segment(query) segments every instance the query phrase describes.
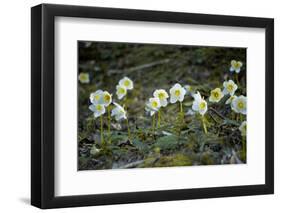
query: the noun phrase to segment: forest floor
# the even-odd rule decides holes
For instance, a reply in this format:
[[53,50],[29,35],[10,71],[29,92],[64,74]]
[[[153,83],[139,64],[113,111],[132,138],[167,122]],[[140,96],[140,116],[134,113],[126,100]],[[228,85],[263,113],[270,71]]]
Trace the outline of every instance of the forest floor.
[[[79,42],[79,73],[84,72],[90,75],[90,83],[79,83],[78,142],[78,170],[113,169],[159,167],[228,164],[246,163],[246,155],[243,149],[243,140],[239,127],[246,118],[245,115],[237,114],[225,103],[229,96],[223,97],[219,103],[208,103],[208,110],[204,116],[207,132],[203,131],[201,115],[190,113],[193,101],[192,95],[186,95],[183,103],[183,113],[179,113],[179,103],[171,104],[161,110],[161,118],[153,127],[153,119],[145,110],[146,103],[156,89],[165,89],[169,94],[169,89],[176,83],[183,85],[190,85],[194,91],[199,91],[207,102],[210,95],[210,91],[216,88],[223,88],[223,81],[231,79],[236,82],[238,86],[236,94],[246,96],[246,50],[242,48],[199,47],[166,45],[149,45],[113,43]],[[94,118],[93,114],[89,109],[89,94],[99,89],[106,90],[113,95],[113,101],[126,106],[128,121],[116,121],[106,113],[103,117],[103,130],[104,144],[101,143],[101,126],[99,118]],[[134,83],[134,89],[129,92],[124,100],[118,100],[115,94],[118,81],[127,75]],[[230,63],[232,59],[241,60],[244,64],[238,76],[229,71]]]

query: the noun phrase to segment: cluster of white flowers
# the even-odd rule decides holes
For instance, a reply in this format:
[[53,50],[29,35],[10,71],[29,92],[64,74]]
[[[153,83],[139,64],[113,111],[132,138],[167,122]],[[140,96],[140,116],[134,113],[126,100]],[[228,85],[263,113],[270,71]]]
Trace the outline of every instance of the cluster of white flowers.
[[[235,93],[238,87],[233,80],[223,81],[223,89],[217,88],[211,90],[210,95],[208,99],[210,103],[218,103],[222,100],[224,96],[229,96],[225,103],[226,104],[230,104],[233,111],[241,114],[246,115],[247,111],[247,99],[244,95],[236,96]],[[189,95],[193,97],[192,108],[187,111],[186,115],[193,115],[198,112],[203,117],[208,110],[208,104],[206,100],[201,95],[199,91],[196,92],[190,85],[185,85],[183,88],[178,82],[170,89],[170,103],[173,104],[177,102],[183,102],[185,95]],[[164,89],[154,90],[153,97],[149,99],[148,103],[146,105],[146,109],[150,114],[151,116],[158,112],[161,107],[166,107],[168,103],[167,99],[169,98],[168,94]],[[230,72],[234,72],[239,73],[243,64],[239,61],[232,60],[231,63]],[[241,132],[242,136],[246,135],[246,121],[244,121],[239,128]]]
[[247,106],[247,99],[245,96],[241,95],[238,97],[235,95],[235,92],[238,88],[238,86],[231,80],[227,81],[226,80],[223,84],[224,88],[223,93],[226,95],[230,95],[230,96],[225,103],[226,104],[230,104],[233,111],[237,113],[246,114]]
[[[220,88],[216,88],[210,92],[209,102],[216,103],[220,102],[222,98],[226,95],[230,96],[224,104],[231,104],[231,109],[237,113],[246,114],[246,110],[247,106],[246,101],[246,97],[242,95],[238,97],[234,94],[238,87],[233,80],[228,80],[223,83],[223,90]],[[208,109],[208,104],[206,100],[205,101],[198,90],[195,94],[195,90],[191,90],[191,86],[187,85],[183,87],[177,83],[169,90],[170,94],[170,103],[183,102],[185,95],[187,94],[191,95],[194,99],[192,106],[193,112],[197,112],[202,115],[206,113]],[[150,113],[151,117],[156,112],[162,107],[166,107],[168,103],[167,99],[169,98],[168,93],[163,89],[158,89],[153,92],[153,97],[151,97],[146,105],[146,110]],[[193,114],[189,108],[189,114]]]
[[167,92],[163,89],[158,89],[153,92],[153,97],[148,99],[150,100],[148,102],[146,105],[146,109],[150,114],[151,116],[155,114],[161,107],[166,107],[168,103],[167,98],[168,100],[169,96]]
[[[226,100],[225,104],[230,104],[233,111],[241,114],[246,115],[247,111],[247,99],[246,97],[242,95],[238,96],[235,95],[235,93],[238,88],[238,87],[233,80],[228,80],[223,83],[223,90],[220,89],[222,88],[216,88],[210,91],[209,102],[213,103],[217,103],[221,101],[224,96],[228,95],[230,97]],[[190,85],[185,85],[186,93],[187,94],[191,95],[194,99],[192,106],[192,107],[193,108],[188,110],[187,115],[194,115],[196,112],[203,116],[207,112],[208,108],[208,104],[204,98],[202,98],[200,92],[195,93],[195,92]],[[243,64],[241,61],[232,60],[231,63],[230,72],[234,72],[239,73]],[[239,128],[239,131],[240,129],[242,137],[246,135],[246,125],[247,125],[246,121],[244,121]]]
[[[165,89],[156,89],[153,93],[153,97],[149,98],[145,108],[147,112],[149,112],[151,117],[162,108],[166,107],[170,101],[171,105],[179,101],[182,112],[182,103],[186,95],[192,96],[193,98],[192,108],[188,110],[188,115],[192,115],[198,113],[203,116],[208,110],[208,103],[201,95],[199,91],[195,91],[190,85],[185,85],[183,88],[178,82],[169,89],[169,95]],[[231,108],[234,112],[246,115],[247,109],[247,99],[244,95],[236,96],[235,93],[238,87],[233,80],[223,81],[223,89],[217,88],[211,90],[208,100],[211,103],[218,103],[222,100],[224,96],[229,96],[225,103],[226,104],[230,104]],[[102,115],[106,112],[106,108],[112,103],[112,94],[106,91],[98,90],[90,94],[90,104],[89,109],[94,112],[94,117],[96,118]],[[132,90],[134,87],[133,81],[127,77],[121,79],[116,87],[116,94],[118,99],[120,100],[126,97],[128,90]],[[111,116],[115,118],[118,121],[122,119],[127,119],[126,111],[122,106],[114,102],[114,107],[111,112]],[[231,63],[230,71],[233,72],[239,73],[243,64],[241,61],[232,60]],[[80,73],[79,78],[80,82],[85,83],[89,82],[89,75],[86,73]],[[246,121],[244,121],[239,128],[243,137],[246,135]]]
[[132,90],[134,86],[133,83],[133,81],[127,77],[125,77],[119,81],[119,83],[116,87],[116,93],[119,100],[120,100],[127,95],[127,90]]
[[[225,95],[229,95],[231,96],[227,99],[226,104],[231,104],[231,106],[232,110],[238,113],[246,114],[246,97],[242,96],[238,97],[234,95],[236,90],[238,89],[238,87],[234,82],[233,80],[228,80],[223,83],[223,90],[220,89],[222,88],[217,88],[213,89],[210,93],[209,100],[209,102],[213,103],[217,103],[221,101],[221,100]],[[187,85],[186,84],[185,88],[188,94],[190,94],[194,99],[192,107],[192,110],[199,113],[199,114],[203,115],[207,112],[208,106],[207,102],[201,96],[199,92],[198,91],[195,95],[194,91],[191,86]],[[233,72],[239,73],[243,64],[241,61],[232,60],[231,63],[230,71]],[[189,114],[192,114],[190,110],[189,109]]]
[[150,100],[148,102],[146,105],[146,111],[148,111],[152,117],[161,107],[166,107],[168,104],[168,100],[167,100],[170,96],[170,103],[173,104],[177,102],[183,102],[185,94],[186,94],[186,89],[183,87],[178,83],[176,83],[169,91],[170,95],[163,89],[158,89],[153,92],[153,97],[148,99]]
[[[91,104],[89,108],[93,113],[94,111],[94,117],[96,118],[102,115],[106,112],[106,107],[108,107],[112,102],[112,94],[106,91],[100,90],[95,91],[95,92],[90,94],[90,100]],[[132,80],[127,77],[124,77],[124,78],[120,80],[118,85],[116,87],[116,93],[117,97],[119,100],[126,96],[127,92],[127,90],[132,90],[133,88],[133,84]],[[114,102],[114,107],[111,112],[111,116],[115,118],[118,121],[123,119],[127,119],[126,111],[125,111],[124,107],[123,107],[117,103]]]
[[93,93],[90,94],[90,100],[91,104],[89,107],[90,110],[94,112],[94,117],[96,118],[102,115],[106,112],[105,108],[109,106],[112,102],[112,95],[106,91],[98,90]]
[[[223,82],[223,86],[224,88],[222,92],[220,88],[216,88],[210,92],[209,102],[216,103],[220,102],[222,98],[226,95],[227,95],[231,96],[226,100],[225,104],[230,104],[231,108],[234,112],[244,114],[245,116],[247,109],[247,98],[241,94],[238,98],[235,94],[234,96],[236,90],[238,89],[238,86],[231,80]],[[197,92],[197,93],[193,95],[194,101],[192,107],[192,111],[193,109],[195,112],[199,112],[202,116],[203,115],[207,112],[207,103],[201,96],[199,92]]]
[[[233,111],[237,113],[240,113],[246,115],[247,111],[247,99],[245,96],[241,95],[237,97],[238,96],[234,95],[238,87],[232,80],[227,81],[229,82],[224,82],[224,92],[225,94],[229,94],[230,96],[226,102],[226,104],[230,104]],[[230,72],[236,72],[237,74],[240,73],[243,63],[240,61],[232,60],[231,63]],[[240,126],[239,129],[241,133],[242,136],[245,137],[247,133],[247,121],[243,121]]]
[[[193,95],[194,100],[192,105],[192,109],[194,112],[198,112],[200,115],[204,116],[208,109],[208,105],[207,101],[202,98],[200,93],[198,90],[197,93]],[[209,101],[209,102],[216,103],[217,103],[224,97],[225,93],[219,88],[215,88],[210,92]]]

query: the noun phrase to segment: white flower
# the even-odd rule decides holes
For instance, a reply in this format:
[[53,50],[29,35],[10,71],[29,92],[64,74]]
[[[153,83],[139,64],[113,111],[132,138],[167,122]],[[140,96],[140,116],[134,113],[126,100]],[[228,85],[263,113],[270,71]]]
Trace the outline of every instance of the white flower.
[[170,89],[169,93],[170,91],[170,102],[172,103],[176,103],[178,101],[182,102],[186,93],[186,90],[179,84],[177,83]]
[[193,95],[194,99],[192,107],[192,111],[193,110],[201,114],[202,115],[204,115],[207,111],[207,103],[201,96],[199,92],[197,92],[197,93]]
[[79,75],[79,80],[81,83],[85,83],[86,84],[90,82],[89,74],[84,72],[81,72]]
[[222,99],[224,95],[221,90],[220,88],[217,88],[211,91],[211,96],[209,97],[209,101],[212,102],[218,102]]
[[150,112],[150,114],[151,116],[155,114],[154,113],[158,111],[161,106],[161,104],[159,98],[150,98],[148,103],[146,105],[146,111]]
[[112,101],[112,95],[106,91],[103,91],[101,99],[101,104],[104,104],[106,107],[110,105]]
[[95,92],[90,94],[90,102],[93,104],[101,104],[102,99],[103,95],[103,91],[102,90],[98,90]]
[[224,88],[223,92],[225,95],[228,94],[232,96],[233,96],[238,87],[232,80],[228,80],[230,81],[225,81],[223,84]]
[[149,113],[151,117],[152,116],[154,115],[156,111],[152,110],[148,105],[149,104],[146,104],[145,111]]
[[96,118],[104,114],[105,113],[105,109],[104,105],[100,104],[93,104],[89,106],[89,109],[94,112],[94,117]]
[[246,136],[247,132],[247,122],[245,121],[243,121],[240,126],[239,129],[241,133],[242,136]]
[[157,112],[153,110],[148,106],[148,103],[145,108],[145,111],[149,113],[151,117],[152,116]]
[[241,68],[243,65],[244,64],[240,61],[232,60],[231,63],[230,72],[236,71],[234,72],[239,73]]
[[134,86],[133,83],[133,82],[130,78],[126,77],[125,77],[119,81],[119,85],[124,87],[128,90],[132,90]]
[[189,85],[185,85],[184,87],[186,91],[186,95],[190,95],[193,96],[195,92],[193,88],[194,87],[192,87]]
[[169,96],[167,92],[163,89],[158,89],[160,90],[155,90],[153,94],[154,97],[159,99],[160,103],[160,104],[162,107],[166,107],[168,103],[167,99]]
[[231,104],[234,99],[238,97],[234,95],[235,96],[230,96],[225,103],[226,104]]
[[232,100],[231,105],[232,109],[237,113],[240,113],[245,115],[247,110],[247,98],[245,96],[241,95],[242,96],[237,97]]
[[116,106],[115,107],[112,111],[111,114],[111,116],[115,117],[115,120],[118,121],[122,119],[127,119],[126,112],[123,107],[116,103],[112,103]]
[[117,85],[116,88],[116,93],[118,97],[119,100],[123,98],[125,95],[126,97],[127,91],[126,87],[119,85]]
[[193,95],[194,100],[198,101],[202,99],[201,94],[198,92]]

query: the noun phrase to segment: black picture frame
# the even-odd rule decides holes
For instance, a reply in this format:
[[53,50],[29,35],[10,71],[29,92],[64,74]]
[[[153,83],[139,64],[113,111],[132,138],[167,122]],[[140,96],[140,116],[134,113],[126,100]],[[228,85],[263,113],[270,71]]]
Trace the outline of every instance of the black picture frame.
[[[274,194],[274,20],[269,18],[262,18],[216,15],[171,12],[107,8],[95,7],[42,4],[31,8],[31,102],[31,193],[31,204],[37,207],[45,209],[52,208],[114,204],[147,202],[177,200],[187,199],[210,198],[267,194]],[[87,195],[67,196],[56,197],[54,194],[55,185],[54,154],[55,110],[54,59],[55,54],[54,37],[54,21],[57,16],[69,17],[92,18],[154,22],[191,24],[244,27],[253,28],[264,28],[266,33],[265,63],[266,107],[265,114],[266,112],[265,163],[265,184],[258,185],[232,186],[207,188],[154,191]]]

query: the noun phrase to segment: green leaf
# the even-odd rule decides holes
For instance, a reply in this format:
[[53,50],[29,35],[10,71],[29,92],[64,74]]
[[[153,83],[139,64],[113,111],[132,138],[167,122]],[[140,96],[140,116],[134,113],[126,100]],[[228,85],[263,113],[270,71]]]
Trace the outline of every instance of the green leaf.
[[179,146],[180,142],[179,144],[178,139],[177,137],[173,135],[171,135],[167,136],[161,137],[157,139],[155,144],[154,145],[155,147],[159,147],[162,150],[176,149]]
[[149,146],[146,144],[137,139],[134,139],[133,141],[133,145],[140,151],[148,151],[149,150]]
[[116,144],[120,142],[124,142],[128,140],[128,136],[127,135],[123,135],[113,134],[111,136],[111,142],[115,144]]

